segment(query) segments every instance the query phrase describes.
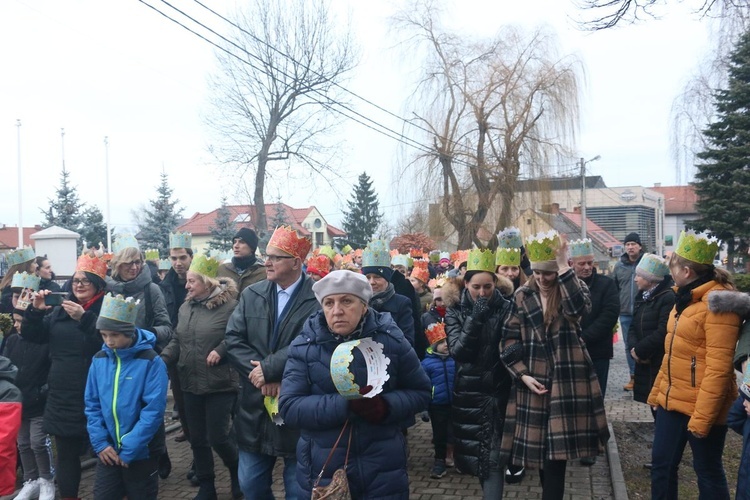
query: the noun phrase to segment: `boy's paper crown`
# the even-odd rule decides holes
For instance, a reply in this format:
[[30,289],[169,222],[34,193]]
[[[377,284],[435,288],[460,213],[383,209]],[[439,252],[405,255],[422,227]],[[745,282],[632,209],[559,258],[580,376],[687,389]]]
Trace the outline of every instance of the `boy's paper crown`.
[[586,238],[584,239],[580,239],[574,240],[569,243],[569,254],[570,258],[594,256],[594,250],[593,245],[591,239]]
[[444,323],[440,323],[436,322],[428,326],[425,332],[429,345],[433,345],[442,340],[446,339],[446,334],[445,327]]
[[140,247],[136,239],[133,235],[129,234],[119,234],[113,244],[112,243],[113,251],[116,254],[123,250],[127,248],[134,248],[140,251]]
[[385,240],[372,240],[364,250],[362,256],[362,267],[390,267],[391,261],[391,257],[386,245]]
[[169,248],[191,248],[192,244],[192,234],[187,232],[184,233],[180,232],[175,233],[170,233],[169,238]]
[[341,250],[342,254],[346,255],[352,251],[352,249],[351,245],[348,244],[341,248]]
[[528,258],[532,262],[543,262],[556,260],[556,251],[560,245],[560,239],[557,231],[551,230],[545,233],[538,233],[537,235],[528,237],[526,241],[526,250]]
[[40,283],[41,277],[25,272],[21,273],[17,272],[12,276],[11,288],[20,288],[29,289],[35,291],[39,290]]
[[169,270],[171,267],[171,263],[169,259],[160,259],[158,263],[158,269],[161,270]]
[[520,228],[512,227],[507,227],[501,231],[498,235],[498,244],[500,248],[519,248],[523,245]]
[[496,266],[520,266],[521,262],[521,253],[519,248],[502,248],[498,247],[496,254]]
[[702,234],[698,234],[692,231],[682,231],[679,238],[675,252],[678,255],[686,259],[699,264],[712,265],[715,257],[719,250],[719,241],[715,238]]
[[24,246],[26,247],[18,248],[8,253],[7,258],[8,265],[11,267],[20,264],[33,260],[36,256],[34,250],[29,246]]
[[189,271],[211,278],[216,278],[217,276],[220,263],[217,259],[202,254],[194,257],[189,268]]
[[430,278],[428,267],[428,262],[424,260],[414,260],[413,262],[414,266],[411,272],[410,276],[418,280],[424,284],[426,284],[429,282]]
[[443,287],[447,281],[447,277],[443,274],[441,274],[434,278],[428,281],[428,287],[432,290]]
[[121,295],[106,294],[104,298],[99,316],[124,323],[135,324],[137,313],[137,307],[141,300],[134,301],[132,297],[125,298]]
[[438,250],[434,250],[429,253],[428,257],[430,262],[436,263],[439,262],[440,258],[440,253]]
[[318,252],[321,255],[323,255],[327,257],[333,261],[334,257],[337,255],[335,250],[330,246],[326,245],[319,247]]
[[467,261],[467,271],[484,271],[494,273],[496,268],[495,263],[496,258],[495,253],[490,250],[477,248],[470,251]]
[[157,261],[160,259],[159,250],[157,249],[149,249],[145,250],[144,255],[146,260]]
[[402,266],[406,268],[410,268],[410,260],[408,256],[403,254],[398,254],[393,256],[391,260],[391,266]]

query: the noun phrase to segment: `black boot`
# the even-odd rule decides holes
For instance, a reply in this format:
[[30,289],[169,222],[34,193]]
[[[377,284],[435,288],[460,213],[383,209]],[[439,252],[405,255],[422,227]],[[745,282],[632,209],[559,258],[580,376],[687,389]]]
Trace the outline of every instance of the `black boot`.
[[240,499],[244,497],[243,493],[241,489],[238,477],[238,470],[237,466],[229,468],[231,484],[231,491],[233,499]]
[[172,467],[171,461],[169,456],[166,450],[163,454],[159,456],[158,463],[158,474],[161,479],[166,479],[170,475]]
[[210,480],[204,480],[200,482],[200,487],[198,493],[194,498],[194,500],[217,500],[217,494],[215,489],[214,480],[212,479]]
[[195,462],[194,459],[191,463],[190,468],[186,476],[186,477],[190,482],[192,486],[199,486],[200,482],[197,477],[196,475],[195,466]]

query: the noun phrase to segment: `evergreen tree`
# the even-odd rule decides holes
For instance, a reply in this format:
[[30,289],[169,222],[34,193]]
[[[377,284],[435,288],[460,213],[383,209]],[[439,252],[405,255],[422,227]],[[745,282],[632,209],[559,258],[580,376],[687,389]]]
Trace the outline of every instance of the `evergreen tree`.
[[747,111],[750,107],[750,31],[740,38],[730,59],[727,88],[715,91],[716,120],[703,132],[708,147],[697,155],[702,162],[697,165],[696,181],[693,183],[699,198],[697,208],[700,218],[690,222],[690,226],[699,230],[707,230],[726,243],[731,262],[738,243],[750,236],[750,201],[747,197],[747,191],[750,186],[750,115]]
[[343,221],[343,227],[347,234],[346,242],[355,249],[364,248],[376,232],[381,223],[383,216],[379,211],[379,204],[377,196],[372,188],[372,181],[366,173],[362,173],[358,179],[358,185],[353,189],[352,197],[347,203],[348,210]]
[[89,246],[103,243],[106,245],[107,238],[106,225],[103,219],[103,215],[97,206],[92,206],[83,211],[83,224],[80,229],[81,239],[78,245],[82,245],[83,240],[89,244]]
[[162,171],[160,184],[157,188],[157,198],[149,202],[151,208],[144,208],[143,221],[139,231],[140,241],[143,249],[154,248],[159,250],[160,254],[164,255],[168,253],[169,245],[169,234],[178,226],[182,212],[182,208],[177,207],[179,200],[172,200],[173,189],[168,185],[168,175]]
[[44,227],[56,226],[76,232],[80,231],[83,221],[83,212],[86,205],[79,200],[76,186],[71,185],[69,177],[70,173],[63,167],[60,177],[60,186],[56,191],[56,197],[49,199],[49,206],[41,211],[45,217]]
[[209,230],[212,237],[209,243],[209,249],[223,251],[228,251],[232,249],[234,233],[236,235],[236,229],[235,224],[231,217],[231,213],[228,209],[226,195],[221,199],[221,205],[217,212],[217,216],[212,227]]

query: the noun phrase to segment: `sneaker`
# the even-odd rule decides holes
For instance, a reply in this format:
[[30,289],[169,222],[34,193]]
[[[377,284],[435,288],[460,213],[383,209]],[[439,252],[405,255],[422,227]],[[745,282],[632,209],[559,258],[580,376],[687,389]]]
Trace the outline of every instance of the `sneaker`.
[[55,487],[53,480],[48,480],[41,478],[38,480],[40,493],[39,494],[39,500],[55,500],[56,496]]
[[430,477],[434,479],[439,479],[443,477],[446,473],[445,460],[436,459],[434,463],[433,467],[431,471]]
[[634,387],[634,377],[635,376],[631,375],[629,382],[624,385],[623,388],[624,391],[632,391]]
[[597,460],[597,457],[593,456],[595,457],[589,457],[581,458],[579,463],[583,466],[591,466],[595,464]]
[[521,482],[525,476],[525,468],[515,465],[510,465],[506,468],[505,475],[505,482],[508,484],[517,484]]
[[38,498],[40,493],[40,488],[39,479],[34,480],[29,480],[24,483],[22,488],[19,493],[15,498],[19,500],[30,500]]

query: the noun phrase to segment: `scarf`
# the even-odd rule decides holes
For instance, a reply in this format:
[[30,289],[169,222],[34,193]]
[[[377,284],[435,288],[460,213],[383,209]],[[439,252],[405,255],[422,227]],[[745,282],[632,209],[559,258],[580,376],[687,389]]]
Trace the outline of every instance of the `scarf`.
[[144,265],[139,274],[132,281],[121,281],[113,279],[110,277],[106,277],[107,288],[106,286],[107,291],[122,295],[125,297],[130,297],[145,291],[143,290],[152,283],[152,278],[150,269]]
[[253,265],[257,261],[255,255],[251,255],[244,257],[232,257],[231,261],[234,266],[237,273],[241,275],[247,269]]
[[692,303],[692,291],[698,287],[713,280],[713,274],[709,273],[696,279],[696,280],[684,286],[677,288],[675,304],[676,314],[678,315]]
[[644,301],[648,301],[651,296],[656,289],[659,285],[660,284],[658,284],[647,290],[642,292],[642,297]]
[[91,306],[102,297],[105,293],[105,291],[100,291],[100,292],[93,296],[90,300],[85,303],[81,304],[81,307],[86,311],[88,311]]
[[340,335],[336,334],[329,329],[327,324],[325,320],[325,316],[321,315],[323,323],[328,330],[337,342],[340,343],[346,342],[359,339],[362,337],[364,324],[367,313],[361,318],[360,321],[353,331],[353,332],[348,335]]
[[373,295],[369,303],[372,308],[378,311],[382,309],[383,305],[395,295],[395,291],[393,283],[389,283],[387,288],[382,292]]
[[433,306],[433,311],[437,313],[439,317],[444,318],[447,310],[448,309],[444,306],[435,306],[434,308]]

